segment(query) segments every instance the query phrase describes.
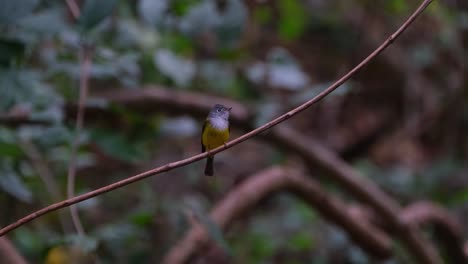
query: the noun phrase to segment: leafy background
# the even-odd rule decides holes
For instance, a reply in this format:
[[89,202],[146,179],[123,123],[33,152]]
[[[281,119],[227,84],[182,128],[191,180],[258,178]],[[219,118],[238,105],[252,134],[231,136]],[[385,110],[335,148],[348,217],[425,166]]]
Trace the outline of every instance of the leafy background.
[[[0,123],[0,222],[3,227],[26,214],[64,197],[71,142],[74,136],[73,112],[66,111],[78,101],[79,49],[84,42],[94,46],[88,104],[103,106],[119,118],[85,121],[85,128],[79,135],[77,193],[83,193],[149,168],[198,153],[200,122],[190,114],[171,116],[157,113],[149,115],[93,99],[94,94],[125,90],[137,92],[147,85],[155,84],[171,90],[191,91],[228,97],[250,106],[257,114],[256,122],[260,124],[310,98],[359,61],[402,22],[419,1],[388,0],[321,1],[278,0],[274,1],[232,0],[141,0],[137,1],[97,0],[80,1],[82,16],[75,22],[63,1],[45,0],[3,0],[0,9],[0,121],[12,116],[28,116],[28,123]],[[459,219],[468,219],[468,181],[468,73],[465,62],[468,57],[468,6],[464,1],[435,1],[419,20],[391,48],[323,102],[290,121],[292,125],[335,151],[404,205],[420,199],[432,200],[447,208]],[[298,158],[265,143],[254,139],[217,156],[217,181],[211,182],[202,177],[202,163],[196,163],[92,199],[78,205],[87,235],[81,238],[72,232],[68,210],[48,215],[18,229],[9,236],[21,253],[34,263],[78,259],[80,263],[98,260],[102,263],[156,263],[188,228],[187,210],[192,210],[210,230],[210,234],[234,263],[372,263],[368,256],[349,240],[341,230],[326,222],[304,203],[285,194],[275,195],[260,204],[253,214],[237,221],[223,237],[206,216],[211,207],[230,189],[249,175],[272,164],[297,164]],[[405,253],[401,252],[387,263],[408,263]],[[234,137],[242,132],[233,128]],[[332,184],[329,189],[339,194]]]

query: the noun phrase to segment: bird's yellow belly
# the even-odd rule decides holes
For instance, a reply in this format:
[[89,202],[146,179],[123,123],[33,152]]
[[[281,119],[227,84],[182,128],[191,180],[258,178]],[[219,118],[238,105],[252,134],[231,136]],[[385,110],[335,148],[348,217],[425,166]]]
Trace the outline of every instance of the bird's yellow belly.
[[208,124],[205,128],[205,130],[202,137],[202,143],[208,151],[209,150],[210,150],[218,147],[222,145],[228,140],[229,136],[229,131],[228,129],[222,130],[218,130],[214,128],[210,125]]

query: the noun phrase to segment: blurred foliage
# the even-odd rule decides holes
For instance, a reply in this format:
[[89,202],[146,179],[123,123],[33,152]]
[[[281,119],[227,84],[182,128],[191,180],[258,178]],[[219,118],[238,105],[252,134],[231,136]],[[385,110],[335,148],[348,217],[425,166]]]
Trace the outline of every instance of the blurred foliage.
[[100,22],[111,14],[115,5],[117,1],[115,0],[87,0],[83,6],[80,15],[78,19],[78,24],[81,29],[85,31],[88,31],[96,27]]
[[[94,47],[90,80],[90,95],[121,90],[138,92],[144,85],[154,84],[172,89],[209,93],[232,98],[250,105],[256,114],[254,122],[259,125],[316,95],[363,57],[401,23],[418,1],[388,0],[382,1],[310,1],[288,0],[263,1],[217,0],[140,0],[136,1],[92,0],[75,1],[81,5],[81,16],[75,21],[63,0],[2,0],[0,11],[0,221],[3,226],[52,201],[51,186],[63,198],[65,193],[67,170],[74,133],[73,111],[65,110],[77,103],[80,65],[80,46],[87,45]],[[384,54],[319,105],[288,122],[306,135],[316,138],[351,162],[355,167],[404,205],[423,199],[432,200],[447,208],[460,219],[468,218],[468,83],[466,66],[468,35],[468,9],[455,1],[435,1],[427,12]],[[34,263],[98,262],[103,263],[157,263],[191,225],[186,212],[191,207],[195,219],[206,227],[211,238],[234,263],[374,263],[343,232],[325,221],[303,202],[285,194],[275,195],[261,202],[252,213],[236,221],[224,236],[208,216],[209,209],[244,177],[273,164],[298,164],[297,157],[278,148],[251,140],[217,157],[218,180],[210,182],[201,175],[202,165],[197,163],[78,204],[87,235],[79,238],[72,231],[68,212],[50,214],[14,231],[10,237],[23,255]],[[86,114],[84,130],[79,135],[77,193],[83,193],[149,168],[198,153],[200,121],[189,115],[177,116],[141,112],[89,98],[88,105],[98,105],[118,118],[104,119]],[[3,118],[24,116],[38,124],[8,125]],[[408,263],[408,257],[402,249],[389,263]],[[335,185],[327,185],[341,197],[345,197]]]
[[295,39],[299,37],[303,33],[306,28],[307,24],[307,14],[300,1],[292,0],[280,0],[278,8],[280,12],[279,31],[280,36],[286,39]]

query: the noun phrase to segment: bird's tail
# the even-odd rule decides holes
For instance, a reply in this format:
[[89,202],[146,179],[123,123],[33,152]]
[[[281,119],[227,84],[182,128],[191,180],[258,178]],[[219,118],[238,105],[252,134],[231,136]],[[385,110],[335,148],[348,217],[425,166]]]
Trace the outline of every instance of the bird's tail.
[[207,160],[204,173],[205,173],[205,176],[213,176],[214,172],[213,171],[213,164],[214,158],[213,156],[209,156],[207,159]]

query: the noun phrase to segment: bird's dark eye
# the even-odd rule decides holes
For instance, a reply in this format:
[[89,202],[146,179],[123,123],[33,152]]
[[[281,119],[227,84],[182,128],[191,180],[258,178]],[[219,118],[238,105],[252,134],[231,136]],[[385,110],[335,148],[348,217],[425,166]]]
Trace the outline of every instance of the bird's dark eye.
[[221,112],[221,108],[217,108],[217,112]]

